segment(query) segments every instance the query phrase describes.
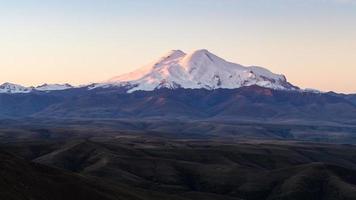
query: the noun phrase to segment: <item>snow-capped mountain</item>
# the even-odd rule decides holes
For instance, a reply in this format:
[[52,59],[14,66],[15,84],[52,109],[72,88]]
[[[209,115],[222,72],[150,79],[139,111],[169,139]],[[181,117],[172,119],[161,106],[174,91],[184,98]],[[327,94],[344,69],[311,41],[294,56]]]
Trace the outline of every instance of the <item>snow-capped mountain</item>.
[[[211,90],[220,88],[231,89],[254,85],[279,90],[298,90],[299,88],[289,83],[284,75],[275,74],[265,68],[256,66],[245,66],[227,61],[211,53],[207,50],[198,50],[191,53],[187,54],[179,50],[173,50],[168,53],[156,61],[133,72],[115,77],[101,83],[84,86],[79,87],[92,89],[96,88],[119,87],[129,88],[128,92],[132,92],[140,90],[147,91],[152,91],[161,88],[168,88],[173,89],[177,88],[196,89],[207,89]],[[0,93],[15,93],[44,92],[63,90],[75,88],[68,84],[45,84],[35,87],[25,87],[20,85],[8,83],[5,83],[0,86]]]
[[38,86],[34,89],[36,90],[41,91],[51,91],[64,90],[73,88],[73,86],[69,84],[44,84],[42,85]]
[[27,93],[33,92],[36,91],[43,92],[56,91],[69,89],[74,88],[74,87],[69,84],[45,84],[35,87],[27,87],[16,84],[10,83],[5,83],[1,85],[0,86],[0,93],[14,94]]
[[187,54],[179,50],[173,50],[155,62],[130,73],[115,77],[103,83],[96,85],[96,87],[123,86],[130,87],[129,93],[137,90],[150,91],[161,88],[184,88],[197,89],[202,88],[210,90],[220,88],[232,89],[244,86],[258,85],[263,87],[281,90],[295,90],[299,88],[294,86],[287,81],[284,75],[275,74],[265,68],[254,66],[247,67],[242,65],[229,62],[211,53],[207,50],[198,50],[191,53]]
[[20,93],[28,93],[32,91],[34,89],[31,87],[25,87],[17,84],[9,83],[2,83],[4,84],[0,85],[0,93],[7,93],[11,94]]

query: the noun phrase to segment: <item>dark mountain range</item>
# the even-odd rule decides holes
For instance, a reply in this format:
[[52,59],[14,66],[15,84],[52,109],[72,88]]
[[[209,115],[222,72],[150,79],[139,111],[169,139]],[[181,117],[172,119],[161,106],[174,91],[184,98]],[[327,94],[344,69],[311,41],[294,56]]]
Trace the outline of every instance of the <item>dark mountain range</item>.
[[234,89],[218,89],[214,90],[196,89],[160,89],[152,91],[140,91],[128,93],[124,87],[101,88],[89,90],[83,88],[46,92],[36,92],[21,94],[0,94],[0,117],[5,118],[22,117],[49,118],[161,118],[204,119],[234,119],[257,120],[300,120],[333,121],[347,123],[356,121],[356,104],[354,95],[341,95],[333,93],[318,93],[269,89],[256,86],[251,86]]
[[345,98],[350,101],[354,103],[355,105],[356,103],[356,94],[352,94],[350,95],[344,95],[344,99]]

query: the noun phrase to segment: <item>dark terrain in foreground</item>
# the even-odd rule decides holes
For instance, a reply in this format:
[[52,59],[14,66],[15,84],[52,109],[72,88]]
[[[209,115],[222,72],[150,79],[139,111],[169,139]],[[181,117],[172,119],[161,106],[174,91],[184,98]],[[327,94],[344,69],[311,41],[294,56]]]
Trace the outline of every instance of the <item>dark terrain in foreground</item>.
[[353,126],[325,125],[303,125],[248,123],[197,121],[193,122],[133,121],[44,121],[38,122],[28,119],[23,121],[11,120],[0,120],[0,199],[15,200],[36,199],[40,200],[103,199],[153,199],[158,200],[175,199],[188,200],[197,198],[211,200],[239,199],[254,200],[266,199],[270,200],[283,199],[334,199],[356,199],[356,149],[353,136],[355,130]]

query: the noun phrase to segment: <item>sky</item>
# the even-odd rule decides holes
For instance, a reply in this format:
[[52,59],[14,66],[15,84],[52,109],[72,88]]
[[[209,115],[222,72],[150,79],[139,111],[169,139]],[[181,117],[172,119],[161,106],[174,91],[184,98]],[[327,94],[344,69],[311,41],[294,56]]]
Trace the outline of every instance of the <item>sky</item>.
[[123,73],[129,72],[155,60],[172,49],[179,49],[188,52],[198,49],[206,49],[227,60],[244,65],[254,65],[263,66],[278,74],[284,74],[290,82],[303,88],[313,88],[325,91],[333,91],[347,93],[356,93],[356,0],[148,0],[18,0],[14,1],[0,0],[0,82],[11,82],[29,86],[47,83],[70,83],[76,85],[103,81]]

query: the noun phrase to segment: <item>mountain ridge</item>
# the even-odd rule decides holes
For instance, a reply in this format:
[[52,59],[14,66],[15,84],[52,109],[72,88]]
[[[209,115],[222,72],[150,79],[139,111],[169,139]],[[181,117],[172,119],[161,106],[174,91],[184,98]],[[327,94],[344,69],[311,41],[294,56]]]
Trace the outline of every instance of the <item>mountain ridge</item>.
[[129,73],[117,76],[103,82],[75,87],[69,84],[45,84],[35,87],[25,87],[17,84],[7,83],[0,85],[0,93],[18,93],[43,92],[63,90],[78,88],[86,88],[90,90],[96,88],[121,87],[128,88],[127,92],[142,91],[152,91],[156,89],[164,88],[175,89],[179,88],[192,89],[205,89],[212,90],[221,88],[226,89],[234,89],[242,87],[255,85],[280,90],[299,90],[299,87],[295,86],[287,81],[287,79],[284,75],[276,74],[265,68],[257,66],[245,66],[227,61],[221,58],[205,49],[201,49],[190,53],[186,53],[180,50],[173,50],[164,55],[154,62]]
[[47,84],[47,83],[34,87],[35,86],[26,87],[21,85],[8,82],[6,82],[0,85],[0,95],[1,93],[12,94],[26,93],[37,92],[41,92],[56,91],[63,90],[72,89],[75,88],[71,85],[67,83],[63,84]]
[[94,119],[118,119],[122,118],[133,119],[180,119],[185,120],[200,119],[243,120],[270,121],[291,120],[336,122],[356,124],[356,102],[349,100],[349,96],[340,95],[329,93],[317,93],[294,91],[276,90],[255,86],[250,86],[233,89],[217,89],[213,90],[199,89],[188,89],[180,88],[173,90],[166,88],[159,89],[152,91],[138,91],[131,93],[127,93],[127,88],[118,87],[110,88],[97,88],[90,90],[83,88],[77,88],[68,90],[20,94],[0,94],[0,118],[21,118],[25,117],[71,119],[89,118]]

